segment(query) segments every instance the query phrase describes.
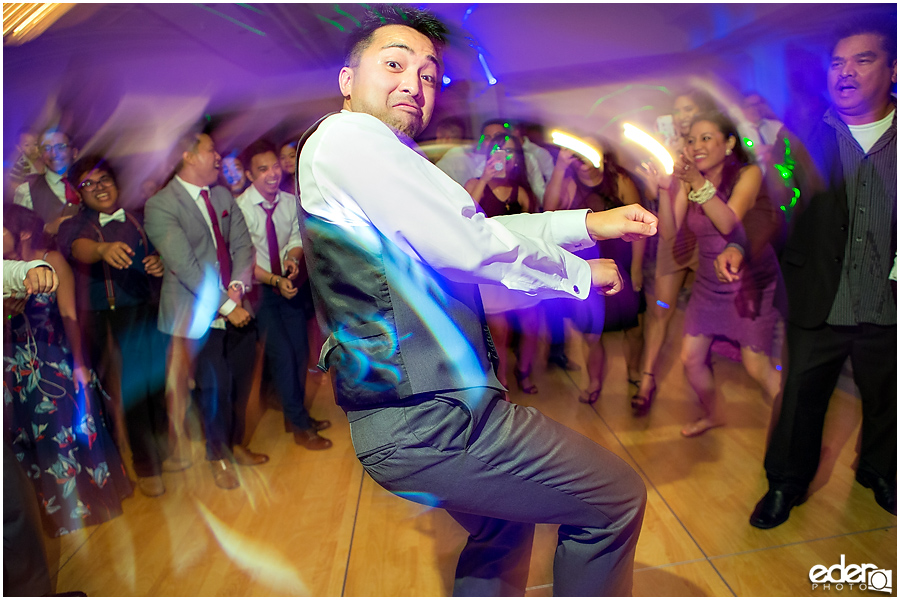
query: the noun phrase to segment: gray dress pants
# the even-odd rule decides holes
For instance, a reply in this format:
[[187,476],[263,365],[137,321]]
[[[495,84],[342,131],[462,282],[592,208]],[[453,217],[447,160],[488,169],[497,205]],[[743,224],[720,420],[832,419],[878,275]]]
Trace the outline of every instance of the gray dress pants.
[[373,479],[389,491],[415,501],[446,509],[470,534],[459,560],[454,587],[454,596],[495,596],[524,595],[535,523],[560,524],[554,564],[554,596],[631,596],[634,554],[646,505],[646,489],[639,475],[621,459],[589,439],[548,418],[535,409],[504,402],[496,390],[473,388],[411,401],[405,405],[348,411],[352,440],[359,460]]

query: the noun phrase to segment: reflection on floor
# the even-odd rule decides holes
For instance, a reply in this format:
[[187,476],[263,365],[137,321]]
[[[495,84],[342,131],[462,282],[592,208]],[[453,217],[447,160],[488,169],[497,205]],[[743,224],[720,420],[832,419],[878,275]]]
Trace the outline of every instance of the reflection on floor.
[[[47,543],[57,574],[57,591],[82,590],[92,596],[442,596],[450,594],[455,562],[466,535],[446,514],[388,494],[365,475],[353,453],[346,417],[333,403],[328,379],[311,381],[313,415],[335,423],[327,433],[335,447],[320,453],[297,447],[283,430],[281,413],[270,409],[264,414],[254,434],[252,449],[270,454],[272,461],[260,467],[239,467],[242,487],[228,492],[215,487],[205,463],[201,442],[193,442],[194,466],[184,472],[164,475],[167,494],[154,500],[137,494],[125,502],[123,517]],[[680,310],[666,352],[670,359],[658,372],[659,394],[648,417],[633,418],[627,400],[635,390],[626,382],[621,333],[607,333],[608,373],[599,403],[591,407],[577,402],[577,395],[587,382],[584,372],[536,369],[537,397],[511,391],[512,401],[533,406],[617,453],[640,473],[648,486],[649,504],[636,556],[634,593],[638,596],[804,596],[860,594],[857,589],[813,589],[808,572],[816,565],[869,563],[896,572],[897,519],[877,506],[870,491],[855,483],[853,470],[860,417],[859,401],[847,392],[837,391],[829,409],[825,449],[814,495],[781,526],[766,532],[749,527],[748,516],[766,488],[762,463],[770,407],[740,365],[716,358],[714,366],[718,391],[727,403],[728,425],[691,440],[680,437],[679,429],[696,415],[695,401],[678,360]],[[551,595],[555,526],[539,525],[530,570],[528,595]],[[584,365],[579,336],[569,337],[569,355]]]

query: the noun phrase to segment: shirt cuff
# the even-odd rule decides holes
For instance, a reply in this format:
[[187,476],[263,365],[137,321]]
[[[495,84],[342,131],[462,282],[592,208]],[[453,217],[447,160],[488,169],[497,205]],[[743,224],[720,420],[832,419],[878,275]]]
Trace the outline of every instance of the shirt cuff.
[[[579,300],[584,300],[588,295],[592,286],[591,270],[589,264],[584,260],[579,257],[567,252],[564,257],[566,272],[569,276],[563,282],[561,288]],[[564,212],[572,212],[570,211],[561,211]]]
[[229,298],[222,305],[219,310],[219,314],[223,316],[227,316],[231,312],[238,306],[233,300]]
[[589,209],[580,210],[559,210],[543,214],[549,214],[551,219],[551,231],[555,242],[569,250],[578,250],[590,247],[596,243],[591,237],[587,230],[586,219]]

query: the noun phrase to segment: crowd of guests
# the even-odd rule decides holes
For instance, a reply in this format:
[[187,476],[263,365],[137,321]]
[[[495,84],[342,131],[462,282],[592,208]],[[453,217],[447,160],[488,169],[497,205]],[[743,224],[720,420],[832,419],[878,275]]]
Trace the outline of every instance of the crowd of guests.
[[[474,142],[462,142],[464,124],[456,117],[438,125],[438,140],[452,145],[435,165],[464,187],[485,217],[587,208],[597,212],[636,202],[658,214],[660,236],[639,243],[606,240],[578,255],[615,262],[625,284],[621,293],[607,297],[593,290],[585,301],[556,300],[542,303],[499,286],[481,285],[485,314],[500,356],[497,378],[529,395],[540,392],[533,376],[543,330],[548,336],[547,366],[587,372],[587,385],[577,400],[591,405],[599,400],[609,364],[603,334],[622,330],[631,409],[638,418],[651,411],[668,327],[684,287],[689,287],[679,358],[697,400],[697,416],[680,433],[690,438],[727,424],[726,400],[717,396],[711,352],[740,361],[774,408],[766,466],[771,486],[750,521],[759,528],[775,527],[801,502],[817,465],[825,408],[845,358],[851,357],[864,405],[859,479],[885,509],[896,514],[896,291],[887,275],[896,257],[896,160],[896,119],[890,79],[896,80],[896,39],[872,27],[844,34],[837,41],[828,83],[833,102],[810,147],[785,128],[757,92],[746,93],[742,112],[695,88],[673,94],[671,111],[676,134],[665,141],[676,163],[672,175],[650,161],[627,170],[612,142],[576,131],[603,156],[599,166],[574,151],[552,147],[522,123],[488,119]],[[21,131],[4,203],[4,261],[50,267],[60,282],[54,292],[10,295],[4,279],[4,427],[6,444],[33,485],[46,535],[56,536],[115,517],[133,488],[118,448],[126,438],[139,491],[151,498],[166,493],[162,473],[187,469],[192,463],[183,432],[189,394],[202,422],[208,463],[216,485],[227,490],[241,485],[233,466],[265,464],[269,457],[248,448],[247,411],[257,353],[265,354],[265,377],[278,396],[295,443],[313,451],[333,445],[321,432],[331,423],[311,417],[304,404],[308,367],[323,345],[306,276],[296,197],[297,140],[261,140],[221,155],[211,134],[193,129],[174,143],[171,177],[137,210],[125,209],[113,161],[101,155],[81,156],[65,130]],[[587,350],[583,367],[565,355],[565,318],[583,335]],[[822,196],[844,207],[811,219],[788,218]],[[795,283],[805,262],[824,262],[816,280]],[[774,358],[784,356],[777,328],[787,320],[787,371]],[[868,92],[861,109],[846,100],[857,87]],[[888,65],[855,64],[865,51]],[[840,172],[859,174],[845,187]]]

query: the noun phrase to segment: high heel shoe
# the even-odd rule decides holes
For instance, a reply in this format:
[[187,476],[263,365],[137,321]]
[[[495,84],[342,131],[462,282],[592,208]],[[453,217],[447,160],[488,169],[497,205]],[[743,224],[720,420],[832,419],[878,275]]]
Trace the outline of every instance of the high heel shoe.
[[529,378],[531,374],[531,370],[524,372],[514,369],[514,373],[518,386],[521,390],[525,394],[533,395],[538,393],[538,389],[536,385],[532,384],[527,386],[523,385],[523,381]]
[[647,393],[642,395],[639,385],[638,391],[631,399],[631,407],[636,417],[637,416],[642,416],[648,413],[652,405],[656,390],[656,386],[654,374],[649,372],[644,372],[643,375],[651,378],[653,385]]

